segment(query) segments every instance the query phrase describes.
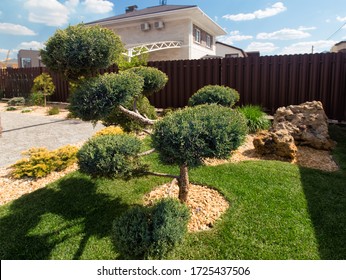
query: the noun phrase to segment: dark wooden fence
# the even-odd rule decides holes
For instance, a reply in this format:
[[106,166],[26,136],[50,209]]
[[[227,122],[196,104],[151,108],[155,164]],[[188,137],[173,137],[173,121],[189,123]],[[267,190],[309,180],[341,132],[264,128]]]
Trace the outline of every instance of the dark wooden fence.
[[[229,86],[238,90],[241,96],[240,104],[255,104],[260,105],[272,114],[278,107],[302,103],[307,101],[318,100],[322,102],[328,118],[346,122],[346,54],[340,53],[326,53],[324,54],[315,54],[235,58],[213,59],[149,62],[149,66],[156,67],[168,75],[169,81],[163,90],[153,95],[150,100],[153,105],[158,108],[164,108],[171,107],[175,108],[185,106],[190,96],[203,86],[210,84],[216,84]],[[28,96],[34,78],[45,70],[44,68],[32,68],[28,69],[9,69],[0,71],[0,94],[8,98],[15,96]],[[58,75],[52,74],[56,89],[56,93],[50,97],[51,101],[66,102],[68,94],[68,83]],[[107,69],[100,72],[117,72],[117,66]]]

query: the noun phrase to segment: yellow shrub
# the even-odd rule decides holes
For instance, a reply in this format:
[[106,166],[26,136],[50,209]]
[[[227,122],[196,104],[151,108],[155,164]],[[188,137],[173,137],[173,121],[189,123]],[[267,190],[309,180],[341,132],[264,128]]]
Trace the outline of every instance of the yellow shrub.
[[78,150],[75,146],[68,145],[57,149],[52,151],[45,148],[32,148],[22,153],[24,155],[28,157],[18,161],[12,166],[14,169],[11,175],[15,178],[29,177],[38,178],[45,177],[50,173],[54,171],[59,171],[63,170],[77,161],[76,155]]
[[94,134],[93,137],[96,137],[104,135],[112,135],[123,134],[124,132],[121,127],[117,126],[109,126],[102,129]]

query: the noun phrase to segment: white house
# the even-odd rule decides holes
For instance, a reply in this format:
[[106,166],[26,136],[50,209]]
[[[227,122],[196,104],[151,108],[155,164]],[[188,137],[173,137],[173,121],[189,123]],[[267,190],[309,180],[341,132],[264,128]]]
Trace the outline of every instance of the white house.
[[140,9],[135,5],[127,8],[125,13],[123,14],[87,23],[89,25],[100,25],[110,29],[120,36],[130,56],[134,55],[139,48],[142,52],[149,52],[149,60],[154,61],[189,59],[198,59],[203,57],[216,55],[216,36],[224,35],[227,33],[197,6],[193,5],[162,5]]

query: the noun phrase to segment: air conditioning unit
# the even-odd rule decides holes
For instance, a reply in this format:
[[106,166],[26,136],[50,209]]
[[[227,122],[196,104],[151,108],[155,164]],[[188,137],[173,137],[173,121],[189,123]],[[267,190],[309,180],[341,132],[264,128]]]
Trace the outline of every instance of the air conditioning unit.
[[160,29],[164,28],[164,22],[162,21],[158,21],[154,23],[154,25],[156,29]]
[[144,31],[150,30],[151,27],[149,23],[145,22],[147,23],[142,23],[141,26],[141,30]]

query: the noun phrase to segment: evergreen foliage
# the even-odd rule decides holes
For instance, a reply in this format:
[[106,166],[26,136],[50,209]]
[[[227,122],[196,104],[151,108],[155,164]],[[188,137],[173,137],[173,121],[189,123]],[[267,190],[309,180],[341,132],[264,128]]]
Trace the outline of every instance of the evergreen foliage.
[[236,90],[229,87],[216,85],[208,85],[198,90],[195,94],[193,94],[190,98],[188,102],[188,106],[195,106],[205,104],[216,104],[228,107],[232,107],[235,103],[239,101],[239,94]]

